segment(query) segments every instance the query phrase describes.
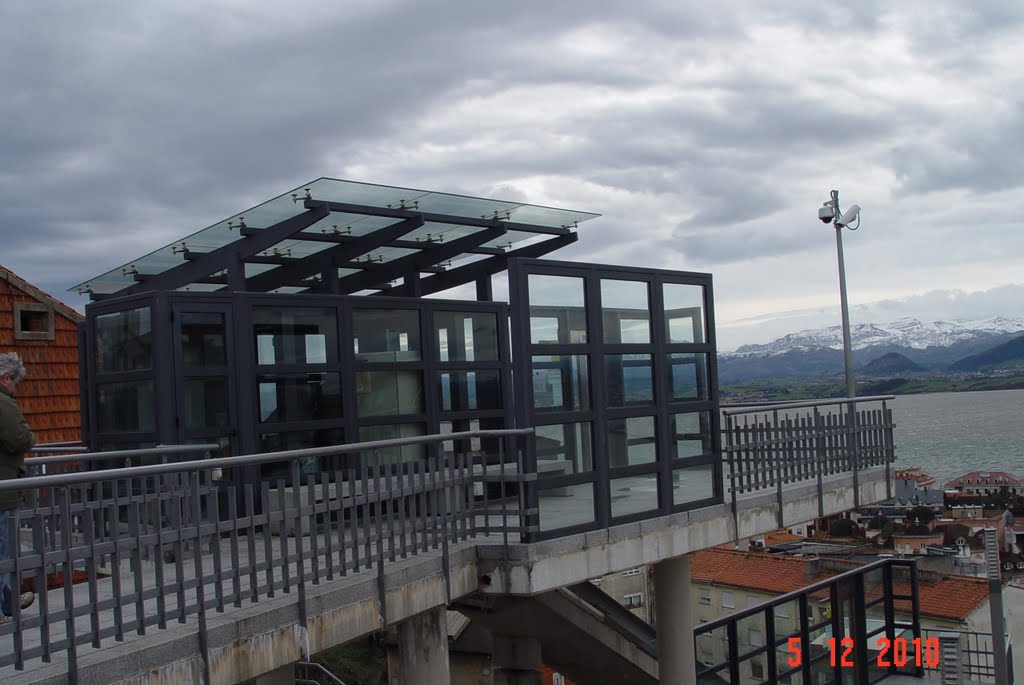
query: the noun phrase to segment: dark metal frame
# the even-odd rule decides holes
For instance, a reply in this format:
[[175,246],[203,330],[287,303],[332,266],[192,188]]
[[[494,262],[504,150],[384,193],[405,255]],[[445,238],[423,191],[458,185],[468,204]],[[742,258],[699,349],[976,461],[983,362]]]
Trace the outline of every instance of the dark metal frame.
[[[197,283],[223,285],[226,291],[266,292],[283,287],[302,287],[308,293],[354,294],[370,288],[386,294],[417,297],[480,280],[505,269],[510,257],[540,257],[575,241],[578,235],[568,226],[556,227],[518,223],[495,218],[477,218],[417,211],[414,207],[383,207],[325,201],[306,196],[301,213],[265,228],[238,225],[240,239],[207,252],[181,249],[183,263],[157,274],[134,273],[136,283],[109,295],[92,293],[93,301],[124,297],[144,292],[176,290]],[[306,231],[334,213],[395,219],[393,223],[361,236]],[[469,227],[479,230],[449,242],[410,240],[403,237],[428,223]],[[335,242],[335,246],[304,257],[263,254],[283,241]],[[484,246],[511,231],[531,233],[548,239],[510,251]],[[416,250],[410,254],[385,262],[373,261],[371,251],[387,246]],[[466,255],[482,255],[486,258],[450,270],[450,260]],[[247,277],[245,264],[274,264],[277,268]],[[339,277],[338,268],[360,269],[359,273]],[[421,273],[436,274],[421,280]],[[391,283],[402,278],[401,286]]]
[[[232,442],[231,454],[247,454],[259,452],[259,434],[288,430],[342,428],[346,442],[357,442],[360,427],[404,423],[423,423],[426,434],[440,433],[440,422],[453,421],[453,430],[471,420],[481,420],[481,427],[511,427],[513,422],[512,364],[510,354],[507,308],[504,303],[455,300],[231,292],[201,293],[163,290],[89,304],[86,321],[82,324],[83,416],[85,442],[95,448],[103,446],[137,447],[202,440],[206,442],[227,436]],[[261,308],[329,308],[337,311],[337,357],[312,368],[307,365],[258,365],[252,332],[254,309]],[[257,374],[311,371],[342,374],[342,417],[322,420],[269,424],[259,421]],[[357,362],[352,346],[353,312],[360,309],[417,309],[420,320],[421,360],[409,362]],[[96,317],[141,307],[151,307],[152,369],[98,374],[96,367]],[[424,410],[418,414],[359,417],[356,410],[356,373],[368,370],[411,370],[423,374]],[[440,362],[434,332],[434,315],[439,311],[493,314],[496,320],[498,357],[495,361]],[[103,383],[153,379],[155,430],[137,433],[100,431],[97,418],[97,387]],[[179,354],[180,315],[184,312],[223,312],[228,336],[227,365],[215,371],[183,368]],[[214,428],[186,429],[180,420],[184,378],[226,374],[232,426]],[[444,371],[468,371],[497,370],[501,387],[501,408],[452,412],[442,411],[438,380]],[[256,481],[260,477],[253,471],[244,476],[246,481]]]
[[[814,672],[826,667],[831,676],[829,683],[853,682],[859,685],[881,682],[890,675],[903,674],[922,677],[924,667],[910,663],[902,667],[891,665],[883,672],[870,668],[869,647],[882,632],[891,640],[903,630],[908,630],[917,638],[921,637],[918,572],[915,559],[885,559],[868,564],[769,600],[754,607],[738,611],[694,628],[695,652],[699,653],[699,638],[724,630],[728,643],[726,660],[708,666],[698,663],[697,672],[698,682],[707,677],[709,683],[720,674],[728,674],[728,682],[741,683],[740,664],[762,654],[766,655],[766,676],[761,682],[766,685],[800,673],[801,682],[812,683]],[[763,644],[741,651],[739,645],[739,624],[758,616],[762,616]],[[778,634],[774,623],[778,606],[795,604],[800,612],[798,631],[790,634]],[[831,650],[822,649],[815,654],[811,650],[812,634],[828,627],[836,643],[835,666],[831,664]],[[810,597],[823,592],[828,592],[831,614],[822,621],[809,617]],[[790,638],[798,638],[801,651],[800,665],[791,667],[788,660],[780,662],[779,654],[787,654]],[[868,633],[866,626],[867,610],[880,605],[883,611],[884,625]],[[842,667],[840,640],[847,637],[853,638],[852,667]],[[909,620],[897,621],[896,602],[910,605]],[[893,592],[898,574],[903,574],[907,592]],[[865,593],[869,576],[874,577],[880,592]],[[849,623],[850,634],[845,634],[844,602],[850,607]]]
[[[595,489],[595,516],[592,522],[537,533],[535,539],[547,539],[707,506],[723,501],[720,426],[712,278],[709,274],[530,259],[516,259],[509,262],[509,285],[516,364],[516,425],[526,426],[586,422],[592,426],[593,471],[548,477],[539,480],[528,509],[539,510],[539,490],[591,483]],[[528,281],[530,275],[566,276],[584,279],[587,315],[587,343],[532,345],[530,334],[530,307]],[[590,408],[575,411],[535,412],[532,382],[532,357],[538,355],[585,355],[589,356]],[[646,344],[604,343],[600,285],[603,278],[647,283],[652,342]],[[651,354],[654,389],[653,402],[642,406],[608,408],[606,400],[604,354]],[[610,468],[605,437],[609,419],[654,415],[657,457],[654,463]],[[662,284],[698,285],[704,288],[705,343],[667,343]],[[668,355],[674,352],[705,354],[708,362],[708,398],[697,401],[675,402],[670,399]],[[613,518],[609,490],[612,478],[657,474],[659,495],[658,508]],[[701,456],[672,459],[670,425],[674,413],[707,412],[711,426],[711,449]],[[705,499],[674,505],[671,500],[673,469],[712,464],[712,490]],[[528,453],[531,471],[537,469],[535,449]]]

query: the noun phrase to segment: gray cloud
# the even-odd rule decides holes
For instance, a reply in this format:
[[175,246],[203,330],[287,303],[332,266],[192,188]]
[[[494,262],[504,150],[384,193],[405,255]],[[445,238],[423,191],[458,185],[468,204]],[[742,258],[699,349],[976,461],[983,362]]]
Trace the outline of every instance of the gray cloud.
[[58,1],[0,5],[0,121],[0,217],[4,265],[58,296],[71,286],[315,177],[329,175],[572,207],[605,215],[581,227],[581,240],[560,257],[715,272],[721,319],[802,306],[834,290],[834,245],[813,214],[832,186],[865,207],[866,230],[849,240],[851,284],[861,278],[863,298],[898,298],[936,288],[936,270],[962,280],[946,286],[980,291],[1016,278],[1010,257],[1024,246],[1008,229],[1021,203],[1021,107],[1009,47],[1023,37],[1022,10],[1011,3],[854,2],[825,6],[790,0],[759,8],[728,0],[710,6],[656,0],[494,5],[472,1],[355,0],[345,3],[191,2],[82,3]]

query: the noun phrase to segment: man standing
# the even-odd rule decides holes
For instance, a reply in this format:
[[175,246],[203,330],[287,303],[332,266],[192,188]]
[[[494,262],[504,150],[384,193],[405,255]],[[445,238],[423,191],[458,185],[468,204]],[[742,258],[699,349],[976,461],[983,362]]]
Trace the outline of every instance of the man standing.
[[[25,472],[24,455],[35,445],[35,438],[13,397],[17,385],[25,378],[26,372],[24,365],[16,353],[0,353],[0,480],[20,478]],[[0,560],[9,560],[11,544],[17,544],[17,540],[10,539],[10,521],[23,502],[22,492],[0,492]],[[6,621],[12,614],[11,597],[17,590],[11,586],[11,573],[2,573],[0,577],[0,608],[3,614],[0,621]],[[34,593],[25,593],[20,595],[21,608],[27,608],[34,600]]]

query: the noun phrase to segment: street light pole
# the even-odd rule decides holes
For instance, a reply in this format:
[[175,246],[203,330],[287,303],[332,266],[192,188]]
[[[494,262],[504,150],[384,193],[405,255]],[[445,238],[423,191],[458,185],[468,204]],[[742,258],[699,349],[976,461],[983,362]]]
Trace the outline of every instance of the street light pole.
[[844,259],[842,239],[842,230],[844,226],[840,221],[841,213],[839,207],[838,190],[831,190],[832,206],[835,214],[834,223],[836,235],[840,292],[845,374],[847,397],[853,399],[856,395],[856,390],[853,367],[853,357]]

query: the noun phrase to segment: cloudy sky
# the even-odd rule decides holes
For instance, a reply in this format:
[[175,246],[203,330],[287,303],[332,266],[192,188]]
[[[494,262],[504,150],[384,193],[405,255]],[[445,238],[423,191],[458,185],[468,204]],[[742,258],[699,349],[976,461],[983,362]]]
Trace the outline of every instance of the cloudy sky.
[[261,0],[100,2],[7,0],[0,7],[0,264],[80,309],[86,302],[66,289],[320,175],[516,200],[603,213],[580,227],[581,240],[558,258],[712,272],[722,350],[805,327],[838,323],[835,230],[818,222],[816,212],[833,187],[864,209],[861,229],[843,234],[854,322],[1024,315],[1022,210],[1024,201],[1024,5],[1003,0],[816,3],[795,0],[766,3],[622,0],[488,2],[484,0],[370,0],[265,2]]

